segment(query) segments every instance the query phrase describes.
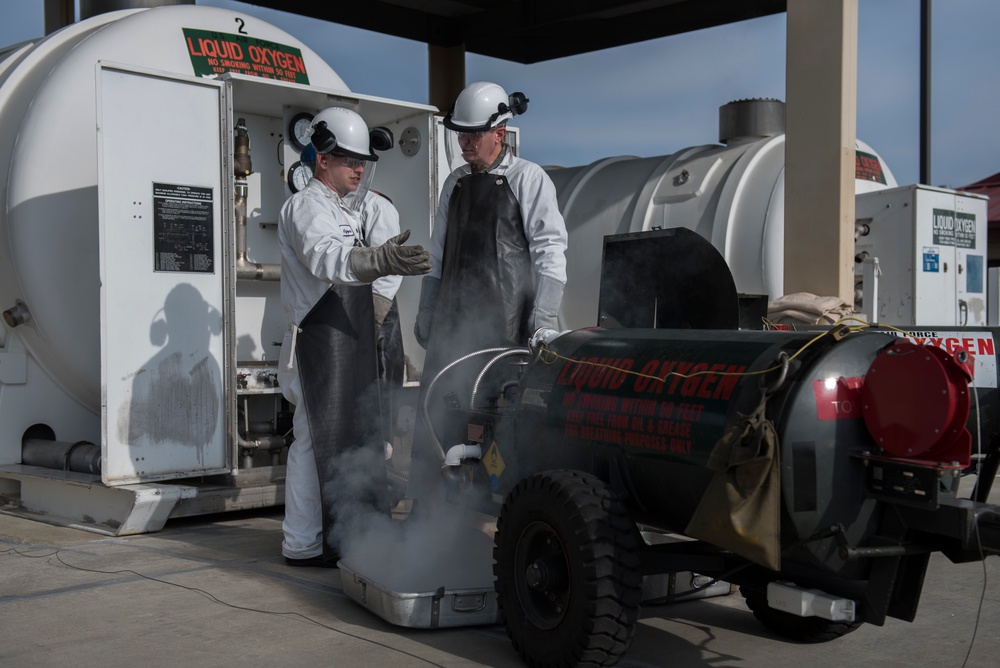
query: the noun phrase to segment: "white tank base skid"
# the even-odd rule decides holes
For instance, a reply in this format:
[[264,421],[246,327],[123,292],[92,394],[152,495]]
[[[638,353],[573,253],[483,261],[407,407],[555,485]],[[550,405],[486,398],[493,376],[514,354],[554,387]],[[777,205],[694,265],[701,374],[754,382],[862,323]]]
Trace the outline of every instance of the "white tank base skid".
[[65,526],[112,536],[120,536],[160,531],[168,519],[275,506],[284,503],[284,467],[265,467],[235,484],[210,484],[144,483],[112,487],[104,485],[99,476],[20,465],[0,465],[0,512],[50,524]]

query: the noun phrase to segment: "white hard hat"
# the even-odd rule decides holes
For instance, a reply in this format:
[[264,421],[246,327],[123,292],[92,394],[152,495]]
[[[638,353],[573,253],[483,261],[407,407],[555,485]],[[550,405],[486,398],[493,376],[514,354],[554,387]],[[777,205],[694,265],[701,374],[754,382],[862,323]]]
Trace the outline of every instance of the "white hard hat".
[[330,107],[316,114],[311,123],[311,143],[318,153],[326,154],[334,152],[363,160],[376,161],[378,157],[373,150],[385,151],[393,144],[392,133],[387,128],[377,127],[370,131],[362,117],[354,111],[339,107]]
[[518,114],[525,113],[528,101],[523,93],[516,92],[509,96],[498,84],[487,82],[474,82],[466,87],[459,95],[452,109],[444,118],[444,125],[449,129],[460,132],[479,132],[494,128]]

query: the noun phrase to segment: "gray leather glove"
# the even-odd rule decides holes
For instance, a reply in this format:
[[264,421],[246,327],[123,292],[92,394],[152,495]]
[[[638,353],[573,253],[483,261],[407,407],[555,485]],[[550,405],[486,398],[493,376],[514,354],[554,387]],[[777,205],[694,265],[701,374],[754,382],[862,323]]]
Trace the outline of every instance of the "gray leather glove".
[[384,296],[373,292],[373,301],[375,321],[375,330],[377,338],[383,322],[389,311],[392,305],[392,301]]
[[412,246],[401,245],[410,237],[410,231],[406,230],[401,234],[391,238],[381,245],[373,248],[363,247],[354,248],[350,254],[350,267],[361,281],[369,283],[383,276],[392,275],[410,276],[426,274],[431,270],[432,264],[428,252],[418,245]]
[[431,325],[440,287],[440,279],[427,276],[423,278],[418,312],[414,326],[414,335],[420,346],[426,349],[431,331]]
[[533,333],[541,328],[558,330],[558,316],[564,289],[564,285],[554,279],[543,275],[539,279],[535,297],[534,306],[529,318],[528,327],[529,333]]

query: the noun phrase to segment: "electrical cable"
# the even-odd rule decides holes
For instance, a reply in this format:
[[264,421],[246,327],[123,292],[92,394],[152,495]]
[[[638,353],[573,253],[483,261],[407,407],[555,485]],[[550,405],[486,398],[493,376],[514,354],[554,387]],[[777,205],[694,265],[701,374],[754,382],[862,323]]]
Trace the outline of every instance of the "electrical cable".
[[974,525],[976,540],[976,544],[978,549],[983,571],[983,585],[978,605],[972,636],[969,642],[969,646],[962,664],[962,668],[967,665],[977,636],[978,630],[982,615],[982,610],[987,589],[988,573],[982,546],[978,521]]
[[43,555],[33,555],[22,552],[15,548],[11,548],[4,550],[0,550],[0,554],[7,553],[13,553],[25,558],[40,559],[54,556],[60,563],[67,567],[78,571],[110,575],[129,574],[158,583],[172,586],[199,594],[213,602],[233,609],[269,615],[293,617],[345,636],[378,646],[421,661],[437,668],[445,668],[444,666],[401,649],[339,629],[319,621],[301,613],[285,611],[272,611],[229,603],[202,589],[172,582],[144,574],[131,569],[109,570],[94,569],[79,566],[66,562],[61,556],[61,551],[57,550]]
[[708,588],[720,582],[725,582],[727,578],[738,572],[751,566],[750,562],[737,566],[713,578],[708,582],[704,584],[695,586],[682,592],[641,602],[643,607],[667,605],[677,600],[678,597],[686,596]]

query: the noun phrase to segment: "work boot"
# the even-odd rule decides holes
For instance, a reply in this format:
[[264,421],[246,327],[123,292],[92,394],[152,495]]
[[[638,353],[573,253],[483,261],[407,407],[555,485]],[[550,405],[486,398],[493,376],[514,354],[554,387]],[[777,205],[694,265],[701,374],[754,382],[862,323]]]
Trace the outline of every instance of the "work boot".
[[285,557],[285,561],[286,565],[296,567],[338,568],[337,562],[339,561],[339,556],[328,559],[321,556],[317,556],[299,559]]

